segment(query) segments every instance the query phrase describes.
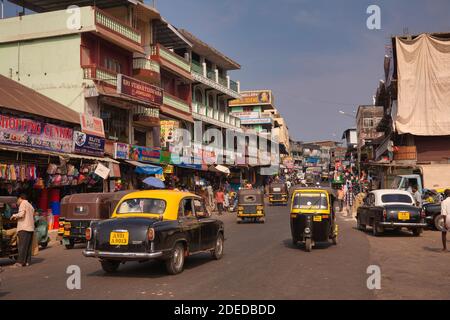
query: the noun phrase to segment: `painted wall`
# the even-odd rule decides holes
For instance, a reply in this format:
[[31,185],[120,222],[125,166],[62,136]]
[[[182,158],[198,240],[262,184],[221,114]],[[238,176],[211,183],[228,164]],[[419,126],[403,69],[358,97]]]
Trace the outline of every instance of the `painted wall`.
[[84,112],[83,79],[83,71],[80,65],[80,50],[81,38],[80,34],[33,40],[12,43],[0,44],[0,74],[13,79],[65,105],[78,112]]

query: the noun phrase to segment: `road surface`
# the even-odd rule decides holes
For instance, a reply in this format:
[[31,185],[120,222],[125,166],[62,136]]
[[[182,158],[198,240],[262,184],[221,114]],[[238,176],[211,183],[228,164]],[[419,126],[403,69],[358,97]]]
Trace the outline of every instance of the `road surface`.
[[[409,233],[389,234],[378,238],[355,229],[355,221],[338,215],[340,236],[338,245],[321,246],[310,253],[292,245],[290,234],[289,213],[286,207],[268,207],[266,224],[236,224],[234,215],[228,214],[220,218],[225,222],[225,255],[221,261],[211,260],[209,253],[187,258],[184,273],[174,276],[168,276],[162,263],[157,262],[141,263],[128,263],[121,266],[117,274],[107,276],[96,259],[82,257],[82,246],[67,250],[56,242],[33,259],[32,267],[13,269],[8,259],[0,259],[0,264],[5,271],[1,274],[0,299],[223,299],[427,299],[450,299],[450,276],[447,271],[450,264],[450,252],[440,253],[440,233],[426,230],[421,238],[412,237]],[[69,265],[78,265],[81,270],[81,290],[69,290],[66,285],[67,277],[66,270]],[[381,290],[369,290],[367,286],[367,268],[374,264],[381,268]]]

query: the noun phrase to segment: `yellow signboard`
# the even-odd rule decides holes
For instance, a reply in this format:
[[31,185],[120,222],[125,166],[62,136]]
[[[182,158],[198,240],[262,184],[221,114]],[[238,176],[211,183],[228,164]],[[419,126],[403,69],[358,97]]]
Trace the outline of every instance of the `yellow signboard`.
[[230,107],[237,106],[262,105],[271,105],[273,104],[273,100],[272,93],[270,90],[260,90],[256,91],[245,91],[241,92],[242,99],[239,99],[232,100],[228,103]]

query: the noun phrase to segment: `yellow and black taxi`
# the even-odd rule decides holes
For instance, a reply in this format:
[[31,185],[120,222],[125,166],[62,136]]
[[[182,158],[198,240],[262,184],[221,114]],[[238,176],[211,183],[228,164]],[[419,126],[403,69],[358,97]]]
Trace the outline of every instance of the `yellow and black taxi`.
[[269,204],[272,205],[285,205],[285,207],[288,203],[288,192],[287,185],[284,183],[279,182],[275,182],[269,185]]
[[210,252],[215,260],[221,259],[223,255],[224,243],[224,226],[222,221],[212,218],[207,211],[203,199],[193,193],[165,190],[151,190],[130,193],[123,197],[115,209],[110,219],[92,223],[86,231],[87,247],[83,252],[84,256],[98,258],[105,272],[116,272],[121,263],[129,261],[145,261],[155,259],[164,260],[168,274],[177,274],[183,271],[185,258],[191,255],[202,252]]
[[250,221],[254,222],[265,223],[264,193],[260,190],[254,189],[241,189],[238,193],[238,201],[237,220],[237,224],[245,221]]
[[335,198],[333,189],[323,188],[310,188],[294,187],[292,195],[292,199],[290,213],[290,220],[291,232],[294,246],[300,243],[305,245],[306,251],[310,252],[315,244],[321,242],[331,242],[337,245],[338,227],[335,221],[335,214],[333,204]]

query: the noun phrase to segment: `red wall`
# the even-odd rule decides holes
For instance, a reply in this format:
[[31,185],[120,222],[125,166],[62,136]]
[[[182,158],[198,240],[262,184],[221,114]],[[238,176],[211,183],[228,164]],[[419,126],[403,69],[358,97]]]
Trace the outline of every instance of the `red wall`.
[[446,162],[450,157],[450,136],[423,137],[419,136],[415,136],[414,139],[417,149],[417,159],[419,162],[434,161]]
[[104,62],[105,57],[107,57],[118,61],[121,65],[122,73],[126,75],[132,75],[132,71],[133,55],[132,53],[121,48],[98,37],[94,36],[90,34],[83,34],[81,41],[81,52],[84,46],[89,49],[89,61],[84,61],[82,53],[82,57],[81,64],[84,65],[95,64],[98,66],[105,67]]

